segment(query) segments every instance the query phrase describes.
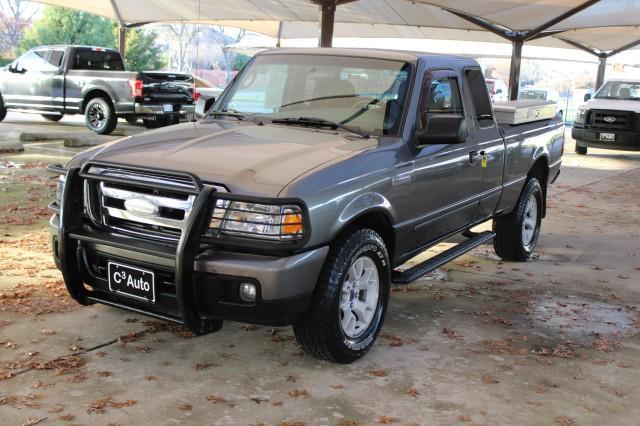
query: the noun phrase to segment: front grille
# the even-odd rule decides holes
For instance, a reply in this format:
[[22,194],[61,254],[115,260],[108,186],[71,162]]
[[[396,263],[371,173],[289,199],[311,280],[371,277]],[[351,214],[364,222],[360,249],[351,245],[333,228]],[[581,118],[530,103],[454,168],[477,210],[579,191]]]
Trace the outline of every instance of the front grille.
[[[95,225],[123,233],[141,237],[169,241],[177,241],[182,234],[188,218],[192,211],[195,195],[184,192],[185,189],[195,189],[193,182],[187,179],[117,169],[93,168],[88,172],[92,174],[99,172],[98,178],[85,181],[85,209]],[[115,183],[108,178],[118,178]],[[102,175],[104,180],[99,179]]]
[[586,119],[586,127],[598,129],[621,130],[631,130],[635,128],[635,114],[630,111],[604,110],[589,110]]

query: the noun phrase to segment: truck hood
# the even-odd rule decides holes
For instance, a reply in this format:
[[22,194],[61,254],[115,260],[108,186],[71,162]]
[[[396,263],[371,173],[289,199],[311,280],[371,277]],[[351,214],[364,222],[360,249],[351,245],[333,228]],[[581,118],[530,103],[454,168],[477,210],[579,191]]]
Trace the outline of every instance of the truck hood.
[[268,124],[263,126],[250,123],[233,122],[229,120],[218,120],[213,122],[185,123],[126,138],[83,153],[72,160],[68,167],[78,167],[90,160],[176,171],[190,172],[200,177],[205,182],[225,185],[231,192],[247,195],[275,197],[291,182],[301,175],[323,164],[377,145],[376,138],[364,139],[344,133]]
[[626,100],[604,99],[599,99],[593,98],[584,105],[585,109],[597,109],[610,110],[631,111],[636,113],[640,113],[640,101]]

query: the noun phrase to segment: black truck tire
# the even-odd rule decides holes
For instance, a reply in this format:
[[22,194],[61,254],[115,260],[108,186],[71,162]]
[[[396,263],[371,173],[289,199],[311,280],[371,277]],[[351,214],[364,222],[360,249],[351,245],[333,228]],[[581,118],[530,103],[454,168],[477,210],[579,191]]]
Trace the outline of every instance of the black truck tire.
[[537,244],[540,233],[544,199],[543,191],[539,182],[536,178],[530,178],[525,185],[515,208],[511,213],[494,219],[493,224],[493,230],[496,234],[494,241],[494,250],[501,259],[511,261],[525,261],[530,258]]
[[143,124],[145,128],[150,129],[155,129],[167,126],[169,124],[169,120],[163,117],[158,116],[153,119],[143,119]]
[[48,121],[55,122],[59,122],[63,117],[63,115],[62,114],[58,115],[52,114],[42,114],[41,116]]
[[7,112],[6,108],[5,108],[3,100],[1,94],[0,97],[0,122],[2,121],[6,118]]
[[137,125],[138,123],[138,116],[133,114],[132,114],[124,116],[124,117],[128,124],[133,125]]
[[589,149],[585,146],[580,146],[576,144],[575,147],[575,153],[579,155],[586,155],[588,150]]
[[109,100],[99,97],[90,100],[85,109],[85,121],[88,128],[98,134],[105,135],[111,134],[117,125],[117,117],[113,106]]
[[389,257],[383,240],[378,233],[370,229],[358,229],[340,237],[333,243],[317,283],[309,309],[305,315],[294,323],[293,327],[296,338],[305,352],[317,358],[345,364],[353,362],[365,355],[373,345],[381,329],[386,312],[390,289],[391,275]]

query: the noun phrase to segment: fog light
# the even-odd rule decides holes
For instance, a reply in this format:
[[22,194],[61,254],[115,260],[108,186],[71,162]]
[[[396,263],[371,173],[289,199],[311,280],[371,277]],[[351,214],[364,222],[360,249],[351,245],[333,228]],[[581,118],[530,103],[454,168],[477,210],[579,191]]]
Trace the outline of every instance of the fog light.
[[240,286],[239,295],[242,300],[248,302],[255,302],[256,299],[257,291],[255,284],[249,283],[242,283]]

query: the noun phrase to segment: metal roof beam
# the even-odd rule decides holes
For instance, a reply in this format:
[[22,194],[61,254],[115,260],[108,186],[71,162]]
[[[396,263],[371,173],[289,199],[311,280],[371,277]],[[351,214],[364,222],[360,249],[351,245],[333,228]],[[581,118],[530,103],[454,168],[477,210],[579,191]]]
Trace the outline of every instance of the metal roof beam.
[[509,40],[513,40],[512,36],[513,32],[509,29],[497,25],[475,16],[469,15],[450,9],[444,8],[444,10],[472,23],[486,30]]
[[589,0],[562,14],[539,26],[538,27],[526,32],[525,41],[530,40],[552,26],[567,19],[576,14],[592,6],[601,0]]

